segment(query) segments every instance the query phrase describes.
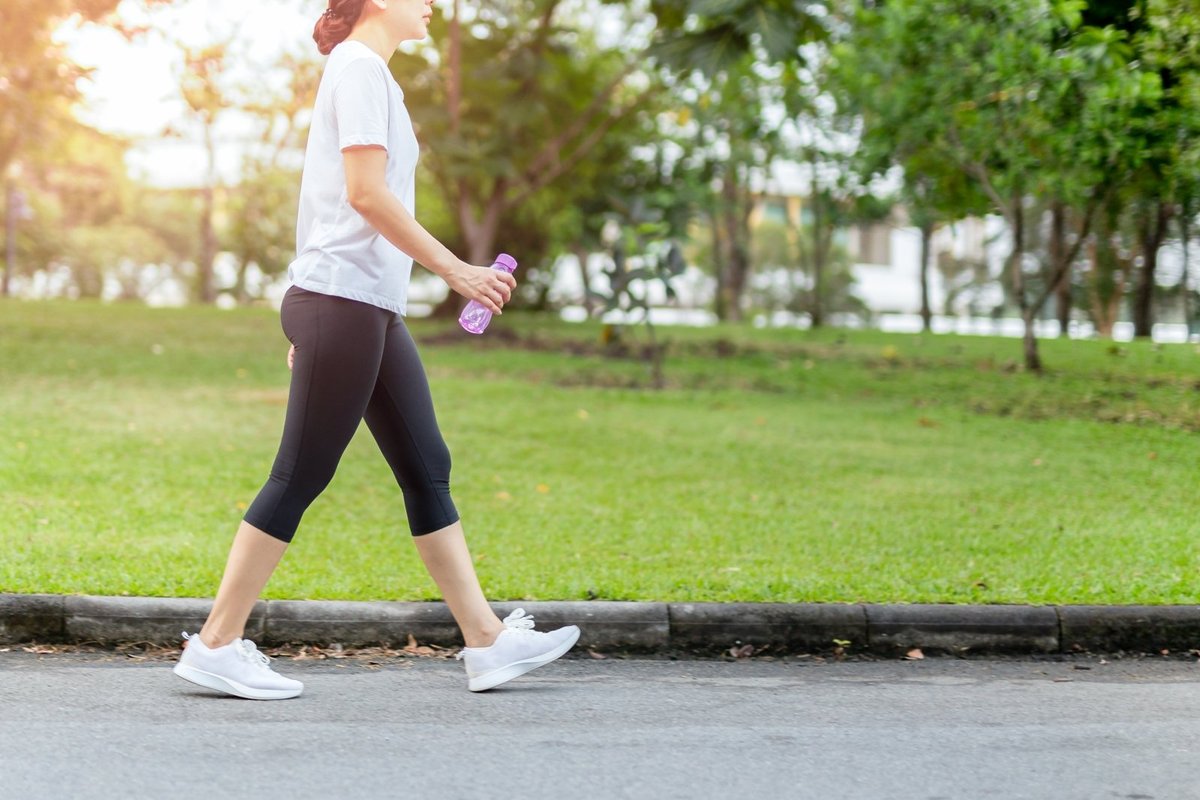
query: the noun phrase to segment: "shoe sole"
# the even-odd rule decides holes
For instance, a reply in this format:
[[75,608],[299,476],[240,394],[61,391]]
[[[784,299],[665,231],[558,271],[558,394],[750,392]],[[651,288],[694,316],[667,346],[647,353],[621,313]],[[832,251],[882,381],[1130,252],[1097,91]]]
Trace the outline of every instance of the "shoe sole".
[[206,672],[182,663],[177,663],[173,670],[174,674],[194,684],[245,699],[260,700],[270,700],[289,699],[300,695],[303,689],[258,689],[246,686],[215,674]]
[[469,691],[476,692],[488,690],[546,664],[550,663],[563,655],[574,646],[580,635],[578,628],[572,637],[553,650],[537,657],[517,662],[470,679],[468,685]]

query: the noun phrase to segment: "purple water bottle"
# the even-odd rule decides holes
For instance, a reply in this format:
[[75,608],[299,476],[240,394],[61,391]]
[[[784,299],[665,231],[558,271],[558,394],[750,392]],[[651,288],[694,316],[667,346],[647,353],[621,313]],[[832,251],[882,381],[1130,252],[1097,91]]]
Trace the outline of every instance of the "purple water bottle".
[[[471,334],[483,334],[494,314],[479,302],[472,300],[464,309],[459,318],[459,322],[462,328]],[[516,259],[507,254],[501,252],[496,258],[491,268],[502,270],[511,274],[517,267]]]

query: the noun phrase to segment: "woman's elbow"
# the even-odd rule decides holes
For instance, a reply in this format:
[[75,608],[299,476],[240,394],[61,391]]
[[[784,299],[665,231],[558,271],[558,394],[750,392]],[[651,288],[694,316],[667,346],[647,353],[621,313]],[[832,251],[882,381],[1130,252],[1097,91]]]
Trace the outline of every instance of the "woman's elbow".
[[371,211],[377,204],[378,193],[370,189],[361,189],[357,190],[348,190],[347,195],[347,199],[350,206],[361,215],[365,217],[369,215]]

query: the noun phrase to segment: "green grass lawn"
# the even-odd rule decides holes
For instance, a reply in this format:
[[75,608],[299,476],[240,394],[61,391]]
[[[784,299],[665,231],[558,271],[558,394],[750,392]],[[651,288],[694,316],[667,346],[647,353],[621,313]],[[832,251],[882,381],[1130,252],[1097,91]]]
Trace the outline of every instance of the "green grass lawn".
[[[604,354],[598,324],[575,325],[509,312],[483,338],[457,333],[453,322],[410,321],[430,376],[440,423],[454,458],[453,490],[489,598],[875,602],[1200,603],[1200,506],[1196,478],[1200,388],[1200,354],[1194,346],[1044,341],[1047,376],[1039,378],[1021,371],[1019,341],[979,337],[889,335],[876,332],[758,330],[748,326],[659,330],[671,343],[665,390],[651,390],[645,363]],[[282,428],[288,380],[285,341],[274,310],[158,309],[90,303],[0,301],[0,591],[211,597],[240,516],[267,477]],[[265,596],[272,598],[431,599],[439,596],[410,543],[399,490],[364,424],[351,445],[332,484],[311,508]]]

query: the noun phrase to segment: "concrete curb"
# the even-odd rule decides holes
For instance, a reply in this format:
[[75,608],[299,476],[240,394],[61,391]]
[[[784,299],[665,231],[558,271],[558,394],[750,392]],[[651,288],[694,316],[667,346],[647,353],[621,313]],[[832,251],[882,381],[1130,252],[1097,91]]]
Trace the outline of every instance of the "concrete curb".
[[[580,646],[603,651],[646,652],[690,651],[715,654],[746,643],[770,653],[824,652],[841,645],[848,651],[897,656],[912,648],[949,654],[1184,651],[1200,647],[1200,606],[1090,606],[723,603],[670,603],[603,601],[506,601],[491,604],[501,617],[520,607],[536,617],[539,630],[577,623],[582,631]],[[198,631],[207,615],[212,599],[0,594],[0,645],[27,641],[110,644],[129,643],[173,644],[180,642],[180,631]],[[257,602],[244,635],[262,645],[339,643],[345,646],[406,645],[409,635],[421,643],[461,647],[461,637],[444,602],[270,600]]]

